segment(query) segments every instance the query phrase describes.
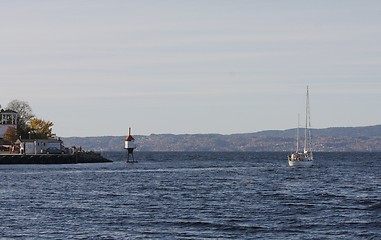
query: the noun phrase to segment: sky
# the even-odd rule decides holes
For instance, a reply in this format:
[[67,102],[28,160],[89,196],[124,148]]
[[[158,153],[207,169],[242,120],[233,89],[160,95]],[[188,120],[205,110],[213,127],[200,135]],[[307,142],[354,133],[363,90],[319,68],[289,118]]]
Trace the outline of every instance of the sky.
[[28,102],[37,117],[54,122],[53,132],[62,137],[79,136],[117,136],[126,135],[130,126],[134,135],[215,133],[222,134],[247,133],[265,130],[281,130],[297,127],[298,113],[304,118],[306,85],[309,85],[312,128],[367,126],[381,124],[381,8],[381,1],[327,0],[314,1],[246,0],[67,0],[63,1],[53,0],[0,0],[0,103],[4,109],[10,101],[16,99]]

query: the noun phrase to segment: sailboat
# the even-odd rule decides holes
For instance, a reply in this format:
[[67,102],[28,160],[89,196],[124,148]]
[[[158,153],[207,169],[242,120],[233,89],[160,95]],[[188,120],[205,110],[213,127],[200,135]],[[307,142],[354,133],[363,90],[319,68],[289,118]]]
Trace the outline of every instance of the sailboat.
[[304,145],[303,150],[301,153],[299,150],[299,116],[298,119],[297,137],[296,150],[289,155],[288,158],[288,162],[289,166],[311,166],[313,162],[313,155],[311,145],[311,133],[310,129],[311,125],[310,120],[310,116],[309,95],[309,90],[307,85],[306,104],[305,120],[304,141]]

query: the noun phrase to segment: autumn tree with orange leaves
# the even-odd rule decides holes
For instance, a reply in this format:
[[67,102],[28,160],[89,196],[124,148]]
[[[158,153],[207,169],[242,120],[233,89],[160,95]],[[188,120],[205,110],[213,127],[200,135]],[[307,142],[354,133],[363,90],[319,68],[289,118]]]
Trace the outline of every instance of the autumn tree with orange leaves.
[[18,138],[16,130],[14,127],[8,127],[5,133],[4,134],[3,139],[4,141],[12,143],[12,144],[16,142]]
[[29,127],[31,132],[31,137],[35,139],[46,139],[50,138],[54,135],[52,132],[52,127],[54,124],[50,121],[46,121],[42,119],[36,118],[32,118],[30,121]]

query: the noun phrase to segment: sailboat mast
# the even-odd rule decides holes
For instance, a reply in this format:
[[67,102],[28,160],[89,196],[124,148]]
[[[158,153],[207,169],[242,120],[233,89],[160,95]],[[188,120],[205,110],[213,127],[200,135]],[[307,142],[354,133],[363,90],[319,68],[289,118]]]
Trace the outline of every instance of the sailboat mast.
[[309,114],[309,90],[307,85],[306,101],[306,105],[305,120],[305,128],[304,145],[304,152],[307,152],[308,150],[307,141],[308,137],[308,133],[306,132],[308,132],[309,116],[310,112]]
[[300,115],[298,112],[298,118],[297,133],[297,139],[296,148],[296,152],[299,152],[299,131],[300,119]]

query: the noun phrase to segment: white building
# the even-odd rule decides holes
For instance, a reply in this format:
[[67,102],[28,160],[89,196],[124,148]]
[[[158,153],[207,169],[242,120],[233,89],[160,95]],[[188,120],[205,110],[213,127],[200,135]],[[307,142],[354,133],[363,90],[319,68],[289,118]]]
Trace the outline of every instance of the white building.
[[0,138],[3,138],[4,135],[10,126],[17,130],[17,121],[18,113],[14,111],[9,110],[5,110],[1,109],[0,112]]
[[64,148],[62,140],[58,139],[20,139],[15,142],[20,145],[20,153],[23,154],[41,154],[46,153],[59,154],[64,153]]

